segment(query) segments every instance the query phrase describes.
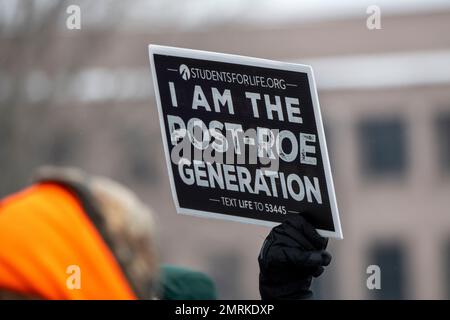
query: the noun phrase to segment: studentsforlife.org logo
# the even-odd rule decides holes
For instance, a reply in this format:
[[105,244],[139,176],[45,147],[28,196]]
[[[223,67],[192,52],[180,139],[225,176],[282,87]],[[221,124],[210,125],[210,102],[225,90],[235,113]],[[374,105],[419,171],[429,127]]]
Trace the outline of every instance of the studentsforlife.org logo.
[[185,64],[181,64],[178,69],[178,71],[183,80],[187,81],[191,79],[194,79],[235,84],[241,85],[273,89],[287,90],[287,85],[298,86],[294,84],[287,84],[285,79],[268,77],[260,75],[254,75],[225,71],[207,69],[194,67],[190,68]]
[[186,81],[190,79],[191,75],[190,76],[190,71],[187,65],[183,64],[181,64],[179,68],[179,72],[182,78],[182,79]]

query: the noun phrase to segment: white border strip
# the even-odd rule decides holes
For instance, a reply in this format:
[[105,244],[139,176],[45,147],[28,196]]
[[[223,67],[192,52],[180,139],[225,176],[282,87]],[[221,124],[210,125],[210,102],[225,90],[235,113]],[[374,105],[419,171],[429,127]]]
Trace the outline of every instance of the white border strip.
[[317,72],[317,87],[321,90],[369,89],[426,85],[446,84],[450,84],[450,50],[436,50],[432,51],[414,51],[365,55],[337,56],[322,58],[301,59],[305,62],[312,66]]
[[272,227],[280,223],[268,221],[241,217],[191,209],[181,208],[178,201],[171,165],[170,154],[166,137],[166,131],[162,108],[154,59],[153,55],[157,54],[196,59],[200,59],[227,63],[231,63],[283,70],[307,73],[315,116],[321,150],[321,155],[323,161],[329,199],[335,231],[317,229],[318,233],[325,237],[343,238],[333,181],[326,144],[317,91],[312,68],[306,65],[282,62],[257,58],[188,49],[155,45],[150,44],[149,47],[149,55],[156,97],[162,136],[172,195],[176,208],[178,213],[196,216],[213,218]]

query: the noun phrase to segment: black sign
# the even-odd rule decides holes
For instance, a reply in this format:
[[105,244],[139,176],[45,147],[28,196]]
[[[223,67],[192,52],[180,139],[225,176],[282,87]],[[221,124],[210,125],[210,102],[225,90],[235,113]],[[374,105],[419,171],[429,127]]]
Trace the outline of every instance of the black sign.
[[323,236],[342,238],[342,234],[317,94],[312,70],[309,66],[217,53],[150,45],[149,50],[164,146],[173,197],[178,213],[189,214],[273,226],[283,221],[288,214],[302,214],[314,225]]

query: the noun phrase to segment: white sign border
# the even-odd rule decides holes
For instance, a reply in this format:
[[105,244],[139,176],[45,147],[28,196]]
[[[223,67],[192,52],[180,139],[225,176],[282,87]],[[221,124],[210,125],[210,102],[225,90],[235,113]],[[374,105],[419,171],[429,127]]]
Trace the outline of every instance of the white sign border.
[[150,44],[148,47],[152,74],[163,142],[172,195],[176,207],[177,213],[182,214],[226,220],[272,227],[279,225],[279,223],[268,221],[229,215],[205,211],[190,209],[180,207],[178,199],[173,176],[164,120],[156,72],[153,55],[158,54],[185,58],[200,59],[228,63],[232,63],[252,66],[307,73],[318,134],[327,185],[327,188],[334,226],[335,231],[317,229],[318,233],[325,237],[331,237],[339,239],[343,239],[343,237],[331,169],[327,149],[317,90],[312,67],[306,65],[276,61],[244,56],[189,49],[157,45]]

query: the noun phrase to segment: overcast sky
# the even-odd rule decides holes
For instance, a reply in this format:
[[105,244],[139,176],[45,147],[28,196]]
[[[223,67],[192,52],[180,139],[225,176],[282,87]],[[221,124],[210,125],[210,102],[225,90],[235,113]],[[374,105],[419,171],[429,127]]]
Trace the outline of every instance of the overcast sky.
[[137,0],[135,5],[130,7],[129,20],[138,23],[144,21],[155,26],[164,27],[171,25],[188,28],[195,28],[207,24],[220,24],[226,22],[232,23],[233,21],[271,27],[285,23],[296,22],[300,23],[313,20],[330,19],[337,19],[351,17],[367,17],[366,10],[369,5],[379,5],[382,14],[404,14],[421,11],[450,10],[450,0],[341,0],[337,1],[323,0],[210,0],[156,0],[152,1],[144,0]]
[[[371,5],[379,5],[382,15],[405,14],[416,12],[446,10],[450,10],[450,0],[341,0],[337,1],[325,0],[125,0],[72,0],[67,4],[81,4],[83,23],[101,25],[110,23],[111,18],[110,11],[125,6],[125,16],[122,16],[121,24],[128,27],[152,28],[151,31],[170,28],[181,29],[199,29],[209,25],[234,23],[255,25],[262,28],[273,28],[288,23],[300,23],[315,20],[322,20],[339,19],[351,17],[367,17],[366,8]],[[12,23],[21,24],[17,21],[16,2],[21,1],[34,1],[39,7],[44,8],[60,0],[0,0],[0,26]]]

